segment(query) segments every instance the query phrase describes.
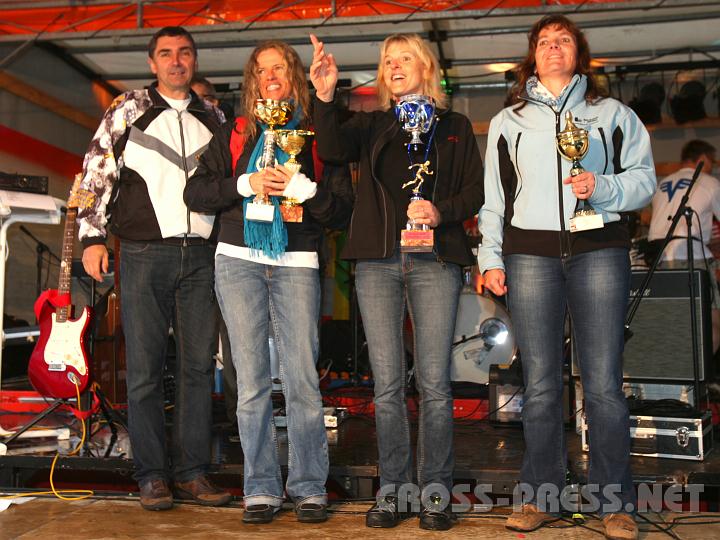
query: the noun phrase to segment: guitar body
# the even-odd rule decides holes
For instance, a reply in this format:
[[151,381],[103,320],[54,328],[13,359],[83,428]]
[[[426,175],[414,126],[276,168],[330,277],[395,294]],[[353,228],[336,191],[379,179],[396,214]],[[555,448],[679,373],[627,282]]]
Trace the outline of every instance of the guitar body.
[[75,319],[70,318],[72,308],[70,298],[73,243],[78,208],[91,208],[96,196],[88,191],[80,189],[83,174],[77,174],[68,201],[64,231],[58,285],[57,290],[46,290],[35,303],[36,316],[39,322],[40,336],[31,356],[28,366],[28,378],[37,391],[45,397],[60,398],[70,398],[85,390],[89,381],[89,356],[86,349],[86,334],[92,315],[90,308],[86,307],[79,318]]
[[89,380],[89,356],[86,349],[86,334],[93,315],[89,307],[85,307],[79,318],[57,321],[57,313],[47,302],[41,313],[39,324],[40,334],[28,364],[28,377],[33,386],[41,395],[56,398],[68,398],[76,396],[76,386],[72,379],[76,379],[80,393],[86,388]]

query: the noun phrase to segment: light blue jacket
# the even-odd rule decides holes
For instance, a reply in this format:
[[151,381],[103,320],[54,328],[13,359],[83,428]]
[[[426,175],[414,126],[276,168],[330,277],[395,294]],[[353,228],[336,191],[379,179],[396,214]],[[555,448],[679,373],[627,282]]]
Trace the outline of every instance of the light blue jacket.
[[[527,104],[516,114],[517,105],[505,108],[492,119],[489,130],[485,166],[485,203],[479,214],[479,224],[482,240],[478,254],[479,267],[482,272],[495,268],[504,269],[503,254],[520,253],[561,257],[602,248],[628,245],[627,229],[620,221],[619,213],[640,208],[648,204],[656,188],[656,180],[649,136],[645,128],[633,111],[615,99],[605,98],[591,104],[585,101],[586,79],[583,75],[574,81],[556,111],[548,105],[525,97]],[[601,214],[606,225],[603,229],[569,234],[569,223],[577,202],[570,185],[562,184],[562,180],[570,175],[571,162],[559,156],[556,146],[556,134],[565,127],[565,114],[568,110],[572,112],[575,124],[589,132],[589,150],[580,163],[586,171],[594,172],[596,185],[589,201],[595,211]]]

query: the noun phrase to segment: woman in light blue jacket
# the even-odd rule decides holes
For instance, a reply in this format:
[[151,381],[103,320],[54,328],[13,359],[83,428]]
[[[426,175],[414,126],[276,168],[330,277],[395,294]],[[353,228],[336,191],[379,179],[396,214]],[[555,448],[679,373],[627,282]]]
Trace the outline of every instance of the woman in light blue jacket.
[[[498,296],[506,293],[522,357],[525,391],[523,420],[526,448],[521,476],[525,505],[508,519],[506,527],[527,532],[555,519],[561,507],[561,492],[565,485],[566,461],[562,414],[563,331],[566,308],[570,313],[583,385],[590,435],[590,467],[588,483],[596,498],[608,538],[636,538],[638,529],[632,516],[636,504],[629,462],[630,439],[628,410],[622,388],[623,322],[630,289],[629,232],[619,213],[643,207],[650,201],[656,182],[648,133],[634,113],[620,102],[601,95],[590,73],[590,54],[586,39],[574,23],[563,16],[553,15],[539,20],[530,31],[528,56],[518,69],[519,78],[511,93],[511,104],[491,121],[486,158],[485,203],[479,215],[482,241],[477,258],[487,287]],[[570,175],[573,165],[558,153],[556,136],[568,127],[567,112],[577,130],[586,130],[589,150],[580,162],[585,171]],[[577,214],[581,201],[589,204],[596,215]]]

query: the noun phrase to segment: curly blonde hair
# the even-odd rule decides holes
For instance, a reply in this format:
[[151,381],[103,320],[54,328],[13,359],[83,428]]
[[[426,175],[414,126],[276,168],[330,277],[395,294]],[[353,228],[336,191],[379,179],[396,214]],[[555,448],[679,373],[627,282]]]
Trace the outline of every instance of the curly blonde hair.
[[383,108],[389,108],[392,104],[392,93],[384,80],[384,60],[388,49],[391,45],[400,44],[406,45],[417,57],[424,66],[426,75],[423,82],[422,94],[430,96],[434,99],[437,107],[442,108],[447,106],[447,97],[442,88],[439,61],[425,40],[416,33],[400,33],[389,36],[385,39],[381,47],[378,65],[376,86],[378,94],[378,101]]
[[254,109],[256,100],[261,98],[259,78],[257,74],[257,60],[260,53],[269,49],[274,49],[280,53],[287,65],[287,72],[291,88],[291,98],[295,101],[296,110],[298,105],[302,108],[304,117],[301,122],[303,127],[307,127],[310,116],[310,97],[304,67],[298,53],[290,46],[280,40],[270,40],[259,44],[252,52],[245,66],[241,102],[241,114],[248,119],[245,130],[247,136],[252,138],[256,135],[257,127],[254,121]]

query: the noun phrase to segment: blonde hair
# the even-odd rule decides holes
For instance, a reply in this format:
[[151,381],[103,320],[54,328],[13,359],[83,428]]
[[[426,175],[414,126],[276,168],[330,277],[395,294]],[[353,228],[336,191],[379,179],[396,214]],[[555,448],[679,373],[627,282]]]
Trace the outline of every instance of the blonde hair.
[[436,56],[422,37],[414,33],[399,33],[387,37],[382,44],[378,65],[376,86],[380,105],[384,108],[390,108],[393,96],[384,79],[384,59],[390,46],[397,44],[403,44],[408,46],[422,64],[424,68],[422,94],[427,95],[433,98],[438,108],[444,108],[447,104],[447,97],[441,86],[441,76],[439,64]]
[[250,137],[255,137],[257,130],[254,113],[255,103],[257,99],[261,98],[259,79],[257,72],[257,57],[265,50],[274,49],[280,53],[287,65],[287,76],[289,80],[291,89],[291,97],[295,103],[296,111],[299,104],[302,109],[304,117],[301,122],[302,127],[308,126],[310,114],[310,98],[305,70],[298,54],[292,47],[279,40],[271,40],[259,44],[252,52],[245,66],[241,102],[241,114],[248,119],[245,130],[246,134]]

